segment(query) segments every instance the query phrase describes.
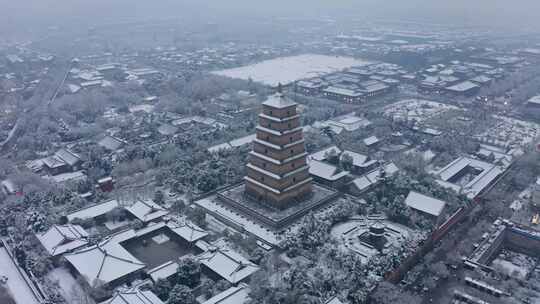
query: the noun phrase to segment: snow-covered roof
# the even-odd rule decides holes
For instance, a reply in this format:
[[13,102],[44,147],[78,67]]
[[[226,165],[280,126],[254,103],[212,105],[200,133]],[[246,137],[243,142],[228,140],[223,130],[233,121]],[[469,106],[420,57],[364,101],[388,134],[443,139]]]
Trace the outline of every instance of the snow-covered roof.
[[440,216],[446,204],[444,201],[428,196],[419,193],[414,191],[410,191],[406,199],[405,200],[405,204],[411,208],[421,212],[429,214],[436,217]]
[[216,153],[223,150],[227,150],[232,149],[232,146],[228,143],[222,143],[224,144],[219,144],[211,147],[206,150],[211,153]]
[[379,142],[380,140],[375,136],[371,136],[367,138],[363,140],[363,141],[366,146],[370,146],[375,144]]
[[199,240],[207,236],[208,232],[194,224],[187,221],[183,223],[168,223],[167,225],[173,232],[177,234],[185,240],[189,242],[194,242]]
[[179,223],[161,221],[157,223],[151,223],[147,226],[141,229],[137,230],[131,229],[125,230],[114,235],[113,236],[115,242],[120,243],[124,242],[130,239],[137,238],[165,227],[169,229],[174,233],[188,242],[195,242],[203,238],[209,234],[206,231],[192,223],[187,221]]
[[540,105],[540,95],[536,96],[535,96],[529,99],[528,102],[529,104]]
[[368,157],[368,156],[358,153],[351,151],[345,150],[343,154],[341,156],[342,159],[345,154],[346,154],[352,157],[353,161],[353,165],[359,167],[361,166],[367,161]]
[[94,218],[105,214],[120,206],[119,202],[116,200],[110,200],[102,203],[96,204],[79,210],[67,215],[68,220],[71,221],[76,218],[83,219]]
[[250,135],[233,140],[228,143],[233,147],[238,147],[249,144],[256,138],[256,134],[252,134]]
[[170,213],[165,209],[151,200],[137,200],[134,204],[125,208],[126,210],[141,221],[146,222],[154,220],[162,217]]
[[361,92],[345,88],[335,86],[331,86],[323,90],[323,92],[333,94],[345,96],[350,97],[360,97],[364,94]]
[[329,147],[317,152],[310,155],[309,158],[317,161],[321,161],[326,160],[326,154],[333,150],[338,154],[342,152],[341,151],[337,146],[333,146]]
[[66,163],[61,159],[55,156],[51,156],[47,157],[42,160],[43,164],[49,168],[57,168],[66,165]]
[[474,82],[478,83],[483,84],[490,82],[492,79],[490,77],[483,75],[479,75],[479,76],[472,78],[471,81]]
[[276,93],[276,94],[269,96],[267,100],[262,103],[263,105],[268,106],[274,108],[282,109],[283,108],[292,107],[297,105],[297,103],[286,97],[281,93]]
[[445,88],[448,90],[458,92],[465,92],[473,89],[480,87],[474,83],[470,81],[464,81],[466,82],[458,83],[458,84]]
[[79,155],[69,150],[65,149],[59,149],[55,154],[55,156],[63,161],[67,164],[71,166],[75,165],[76,164],[81,161],[81,159]]
[[363,191],[367,189],[371,186],[377,182],[377,180],[373,181],[367,176],[365,175],[366,176],[362,176],[353,180],[353,184],[359,191]]
[[48,178],[56,183],[60,183],[80,181],[86,179],[86,174],[82,171],[78,171],[74,172],[68,172],[48,177]]
[[[362,176],[357,178],[353,180],[353,184],[359,191],[363,191],[371,186],[377,184],[380,180],[381,170],[380,166]],[[383,169],[386,176],[391,176],[398,172],[399,168],[392,162],[391,162],[384,165]]]
[[203,304],[242,304],[246,303],[249,299],[249,294],[250,290],[247,284],[242,283],[237,286],[232,287],[224,291],[202,303]]
[[154,282],[156,282],[160,279],[167,279],[171,277],[177,273],[178,267],[179,266],[177,262],[171,261],[169,261],[165,263],[147,271],[147,274],[151,277]]
[[309,173],[314,176],[330,181],[336,181],[348,175],[349,173],[348,171],[344,171],[338,172],[338,168],[332,165],[319,161],[313,160],[309,160]]
[[118,138],[111,136],[107,136],[98,142],[98,145],[103,147],[111,151],[115,151],[121,148],[125,143],[126,142]]
[[54,225],[47,231],[41,234],[37,234],[36,237],[51,256],[56,256],[81,247],[88,244],[87,238],[88,234],[81,226],[77,225],[68,224],[66,225]]
[[[468,198],[473,198],[489,185],[494,180],[504,172],[504,167],[499,166],[469,157],[460,157],[449,164],[440,170],[435,172],[440,178],[443,183],[439,184],[455,189],[458,189],[467,194]],[[468,167],[473,168],[479,172],[474,178],[465,185],[453,187],[448,184],[451,184],[450,180]]]
[[176,126],[171,125],[167,124],[163,124],[158,128],[158,132],[162,135],[167,136],[173,135],[178,132],[179,128]]
[[133,289],[121,291],[118,292],[110,299],[99,304],[166,304],[158,298],[152,291],[148,290],[141,290],[137,288],[133,288]]
[[197,257],[202,264],[232,284],[237,284],[259,270],[259,267],[245,258],[241,255],[226,246],[217,246],[209,244],[203,241],[198,241],[197,246],[205,251]]
[[85,279],[92,287],[97,282],[108,283],[126,276],[139,270],[143,269],[146,265],[140,261],[114,240],[114,237],[111,237],[96,245],[81,249],[65,255],[67,260]]

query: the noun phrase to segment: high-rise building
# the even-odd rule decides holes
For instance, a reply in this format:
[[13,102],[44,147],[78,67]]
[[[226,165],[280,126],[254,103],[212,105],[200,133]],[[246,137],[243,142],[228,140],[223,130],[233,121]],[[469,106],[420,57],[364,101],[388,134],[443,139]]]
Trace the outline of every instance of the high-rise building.
[[305,147],[302,127],[300,121],[300,116],[297,112],[297,103],[285,97],[279,88],[278,93],[269,97],[262,105],[262,112],[259,116],[259,124],[256,128],[256,138],[253,142],[253,151],[251,151],[245,179],[246,194],[261,203],[273,208],[286,209],[310,195],[312,191],[312,180],[306,160],[307,153]]

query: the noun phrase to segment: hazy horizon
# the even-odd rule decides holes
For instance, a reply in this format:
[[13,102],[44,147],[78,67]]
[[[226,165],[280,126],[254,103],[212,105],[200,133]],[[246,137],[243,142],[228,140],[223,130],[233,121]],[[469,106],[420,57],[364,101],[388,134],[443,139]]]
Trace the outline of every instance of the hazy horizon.
[[4,12],[9,12],[0,23],[6,31],[10,30],[29,29],[55,25],[79,24],[83,26],[126,20],[135,21],[157,18],[190,18],[203,21],[216,18],[221,19],[244,17],[284,17],[315,18],[326,15],[346,19],[361,18],[370,19],[392,19],[425,22],[437,22],[462,26],[491,26],[499,28],[518,29],[540,28],[540,21],[537,17],[540,6],[540,1],[526,0],[512,2],[501,0],[479,0],[475,1],[457,0],[444,2],[428,0],[390,0],[383,3],[375,0],[339,0],[335,1],[321,0],[305,0],[287,1],[283,0],[265,1],[235,0],[224,1],[218,0],[161,0],[157,1],[99,0],[90,1],[76,0],[67,1],[35,0],[12,1],[2,0],[0,6]]

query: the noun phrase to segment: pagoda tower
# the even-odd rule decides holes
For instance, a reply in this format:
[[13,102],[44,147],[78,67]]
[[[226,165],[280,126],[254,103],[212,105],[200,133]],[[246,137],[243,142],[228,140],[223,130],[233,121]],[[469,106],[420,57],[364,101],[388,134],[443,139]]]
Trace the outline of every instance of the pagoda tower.
[[271,208],[286,209],[310,195],[312,191],[312,180],[306,160],[307,153],[305,147],[302,128],[300,122],[300,116],[297,112],[297,103],[283,96],[280,85],[276,94],[269,97],[262,105],[262,112],[259,116],[259,123],[256,129],[256,138],[253,142],[253,149],[250,153],[245,180],[245,191],[248,196]]

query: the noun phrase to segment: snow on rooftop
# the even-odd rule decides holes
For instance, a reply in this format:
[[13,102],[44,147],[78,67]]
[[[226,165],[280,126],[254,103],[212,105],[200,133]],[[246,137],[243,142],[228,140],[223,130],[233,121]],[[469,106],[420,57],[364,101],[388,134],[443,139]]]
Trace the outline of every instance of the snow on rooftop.
[[165,209],[151,200],[137,200],[134,204],[125,208],[126,210],[141,221],[146,222],[154,220],[162,217],[170,213]]
[[309,168],[309,173],[312,175],[328,181],[336,181],[348,175],[350,173],[347,171],[343,171],[339,172],[337,167],[320,161],[312,160],[308,160]]
[[153,112],[155,107],[154,105],[146,104],[139,104],[141,105],[136,105],[129,107],[129,111],[130,113],[141,112],[151,113]]
[[375,144],[379,142],[380,140],[375,136],[371,136],[367,138],[363,140],[363,141],[366,146],[370,146]]
[[224,144],[219,144],[211,147],[206,150],[211,153],[216,153],[220,151],[232,149],[232,146],[228,143],[222,143]]
[[363,93],[358,91],[340,87],[335,86],[331,86],[323,90],[323,92],[333,94],[345,96],[350,97],[359,97],[363,95]]
[[[440,177],[441,181],[439,184],[456,190],[458,189],[466,193],[469,198],[473,198],[477,195],[497,178],[505,171],[505,168],[476,159],[467,157],[460,157],[449,164],[445,167],[435,172],[434,173]],[[450,180],[469,167],[472,168],[479,172],[473,179],[463,186],[458,185],[452,186],[453,184]]]
[[275,94],[268,97],[267,100],[262,103],[263,105],[271,107],[280,109],[290,107],[296,106],[298,104],[297,103],[283,95],[283,94],[279,92]]
[[68,224],[66,225],[54,225],[47,231],[41,234],[37,234],[36,237],[51,256],[56,256],[88,244],[87,238],[88,234],[81,226],[77,225]]
[[238,147],[249,144],[256,138],[256,134],[252,134],[250,135],[233,140],[228,143],[233,147]]
[[405,201],[405,204],[413,209],[429,214],[436,217],[440,216],[446,204],[444,201],[428,196],[419,193],[414,191],[410,191]]
[[466,82],[459,83],[455,85],[447,87],[446,89],[451,91],[460,92],[465,92],[479,87],[478,85],[470,81],[464,81]]
[[111,136],[107,136],[98,142],[98,145],[103,147],[111,151],[115,151],[121,148],[125,143],[126,142],[118,138]]
[[260,269],[259,267],[245,258],[241,255],[226,246],[215,246],[199,240],[196,245],[201,248],[206,248],[205,252],[196,257],[205,266],[232,284],[236,284],[242,281]]
[[351,151],[345,150],[343,154],[341,156],[342,159],[345,154],[346,154],[352,157],[354,166],[360,167],[368,160],[368,156],[358,153]]
[[540,95],[536,96],[535,96],[529,99],[528,102],[529,104],[540,105]]
[[368,176],[362,176],[353,180],[353,184],[359,191],[363,191],[367,189],[373,185],[378,181],[376,179],[375,181],[371,180]]
[[280,241],[279,236],[275,232],[268,229],[257,222],[253,221],[246,217],[241,215],[234,210],[220,204],[214,195],[206,198],[196,201],[196,204],[207,210],[220,216],[240,227],[246,231],[254,235],[268,243],[273,245],[277,245]]
[[156,282],[160,279],[167,279],[171,277],[177,273],[178,267],[179,266],[177,262],[171,261],[169,261],[165,263],[147,271],[147,274],[151,277],[154,282]]
[[79,181],[86,179],[86,174],[82,171],[78,171],[74,172],[69,172],[56,175],[47,177],[49,179],[55,182],[56,183],[61,183]]
[[139,270],[143,269],[146,265],[140,261],[125,249],[111,237],[100,243],[65,255],[66,260],[83,276],[91,287],[97,282],[109,283],[113,281],[124,277]]
[[68,220],[71,221],[77,218],[82,219],[94,218],[105,214],[112,211],[115,208],[120,207],[120,203],[116,200],[111,200],[81,209],[75,212],[71,213],[67,215]]
[[326,160],[326,156],[328,152],[329,154],[333,149],[336,153],[337,156],[342,151],[336,146],[331,146],[329,147],[317,152],[310,155],[309,158],[310,159],[318,161],[321,161]]
[[333,72],[340,71],[353,66],[363,66],[369,64],[369,62],[348,57],[331,56],[308,54],[288,57],[282,57],[247,66],[213,72],[213,74],[247,80],[251,78],[256,82],[260,82],[266,85],[275,86],[279,83],[288,84],[301,79],[310,78]]
[[69,150],[65,149],[59,149],[55,154],[55,156],[63,161],[67,164],[71,166],[75,165],[76,164],[81,161],[81,157],[77,154]]
[[141,290],[138,288],[131,288],[133,289],[118,291],[116,292],[111,299],[107,300],[99,304],[166,304],[158,298],[152,291],[148,290]]
[[203,304],[242,304],[246,303],[249,299],[249,294],[250,290],[247,284],[242,283],[235,287],[232,287],[224,291],[202,303]]

